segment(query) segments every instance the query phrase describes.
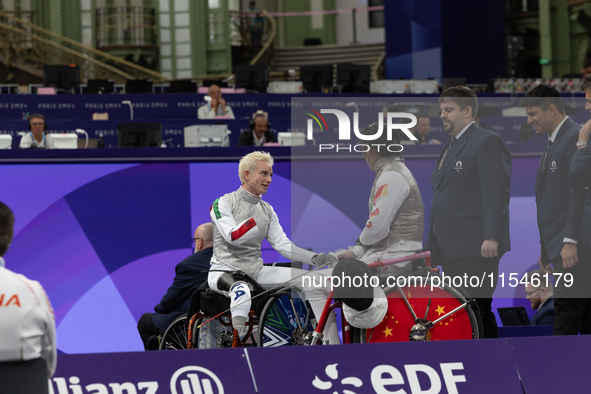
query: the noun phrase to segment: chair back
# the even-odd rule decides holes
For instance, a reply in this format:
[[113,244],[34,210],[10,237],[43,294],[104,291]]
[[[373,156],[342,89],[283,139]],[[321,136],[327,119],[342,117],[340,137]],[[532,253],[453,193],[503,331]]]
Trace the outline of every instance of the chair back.
[[0,362],[0,392],[3,394],[49,394],[47,371],[47,365],[44,359],[38,357],[37,359],[26,361]]

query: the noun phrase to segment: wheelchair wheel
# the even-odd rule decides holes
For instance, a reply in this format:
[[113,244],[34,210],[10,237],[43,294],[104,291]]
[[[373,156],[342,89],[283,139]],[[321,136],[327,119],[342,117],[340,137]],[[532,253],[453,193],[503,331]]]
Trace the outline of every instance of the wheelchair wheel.
[[162,337],[159,346],[159,350],[182,350],[187,349],[187,318],[185,313],[175,319],[168,327]]
[[314,330],[315,322],[314,316],[309,304],[299,297],[292,297],[292,294],[288,292],[280,292],[271,296],[263,308],[260,317],[258,329],[258,347],[300,346],[311,339],[311,334]]
[[[388,310],[385,317],[379,325],[371,329],[351,329],[351,336],[353,343],[368,343],[445,340],[477,339],[483,337],[483,330],[482,321],[476,305],[460,290],[449,286],[431,287],[429,282],[426,286],[408,280],[399,282],[402,286],[385,287],[384,291],[388,299]],[[426,276],[421,274],[403,275],[406,279]],[[457,308],[459,308],[454,314],[446,315]],[[444,316],[446,317],[434,324],[432,323]],[[418,320],[416,322],[412,312],[413,310]]]

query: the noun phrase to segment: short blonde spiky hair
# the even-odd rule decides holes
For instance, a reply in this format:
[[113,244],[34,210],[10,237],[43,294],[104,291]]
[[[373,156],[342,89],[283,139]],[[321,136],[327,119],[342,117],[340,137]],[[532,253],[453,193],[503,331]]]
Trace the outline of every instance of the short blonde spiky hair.
[[246,181],[244,177],[244,171],[247,170],[252,173],[256,168],[259,161],[263,161],[268,163],[269,165],[273,166],[274,160],[272,156],[267,152],[259,151],[255,151],[250,153],[242,158],[239,163],[239,176],[242,184],[244,184]]

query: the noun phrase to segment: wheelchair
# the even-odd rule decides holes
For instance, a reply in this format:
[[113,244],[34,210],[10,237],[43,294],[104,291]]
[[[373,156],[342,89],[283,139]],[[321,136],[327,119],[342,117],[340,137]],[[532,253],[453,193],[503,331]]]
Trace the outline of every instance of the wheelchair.
[[266,292],[254,279],[239,271],[233,273],[234,277],[247,283],[251,291],[251,307],[246,324],[247,332],[243,338],[238,338],[237,333],[232,326],[229,298],[214,292],[205,284],[194,293],[188,314],[191,318],[188,323],[187,338],[187,349],[225,348],[230,347],[253,347],[276,346],[303,344],[305,335],[311,333],[313,329],[311,321],[313,315],[309,306],[299,297],[294,297],[289,287]]
[[247,275],[238,271],[233,273],[237,278],[246,282],[250,286],[252,303],[247,322],[248,332],[242,340],[236,336],[231,322],[230,299],[212,291],[206,282],[193,293],[188,312],[175,319],[166,330],[160,340],[159,350],[205,349],[210,348],[278,346],[291,345],[304,345],[313,331],[315,319],[308,303],[303,301],[299,294],[293,293],[290,288],[282,288],[260,295],[266,291],[253,279]]
[[[228,298],[209,289],[206,283],[194,293],[187,316],[180,316],[167,329],[162,339],[160,348],[165,350],[237,347],[270,347],[327,344],[322,341],[324,327],[329,314],[342,306],[342,302],[333,298],[333,291],[328,298],[321,317],[314,316],[311,307],[299,294],[288,287],[266,292],[255,280],[239,272],[235,272],[243,280],[251,287],[252,303],[247,322],[248,332],[242,340],[238,339],[231,323],[230,302]],[[384,279],[380,283],[388,300],[388,310],[385,317],[375,328],[361,329],[349,325],[341,312],[343,343],[368,343],[476,339],[483,337],[482,321],[476,304],[464,289],[445,285],[431,286],[420,280],[438,275],[438,269],[430,267],[430,252],[424,252],[369,264],[374,271],[400,262],[413,261],[412,273],[398,276],[393,284]]]
[[[450,286],[438,281],[432,286],[433,282],[428,280],[439,276],[439,270],[430,266],[430,252],[420,252],[413,255],[367,264],[375,272],[393,264],[409,261],[413,261],[413,269],[409,274],[397,276],[395,281],[390,281],[386,278],[381,280],[380,284],[388,300],[388,309],[384,318],[376,327],[369,329],[360,329],[350,325],[341,312],[343,343],[369,343],[477,339],[484,337],[483,325],[477,305],[464,289]],[[342,302],[333,298],[333,291],[328,298],[322,315],[316,320],[310,310],[300,312],[300,316],[306,325],[295,324],[287,319],[290,311],[288,296],[284,295],[278,301],[262,311],[262,329],[259,333],[259,341],[262,346],[314,345],[322,343],[322,335],[328,314],[342,306]]]
[[484,337],[483,324],[477,305],[471,297],[462,288],[456,288],[445,285],[437,286],[432,289],[428,286],[421,285],[419,278],[429,278],[426,272],[414,272],[403,276],[401,282],[406,284],[389,286],[384,283],[384,292],[388,300],[388,310],[385,317],[379,325],[370,329],[358,329],[354,328],[350,329],[351,343],[375,343],[392,342],[476,339]]
[[187,335],[189,342],[187,349],[204,349],[234,347],[259,347],[303,345],[306,334],[311,334],[313,330],[312,320],[313,316],[312,309],[300,298],[292,295],[291,290],[287,288],[265,294],[257,298],[258,291],[252,292],[252,305],[246,324],[248,331],[245,337],[241,341],[237,336],[232,326],[231,316],[229,310],[230,303],[228,298],[216,293],[201,292],[200,296],[202,302],[207,297],[213,297],[222,306],[217,308],[210,308],[211,304],[202,307],[200,312],[193,315],[189,324],[189,330]]
[[413,261],[412,272],[400,276],[381,279],[380,284],[388,300],[388,309],[384,318],[376,327],[369,329],[359,329],[348,326],[346,343],[370,343],[448,340],[477,339],[484,337],[483,323],[476,303],[463,288],[448,286],[440,280],[433,282],[434,277],[440,279],[438,268],[431,267],[429,251],[407,256],[368,264],[374,271],[400,262]]

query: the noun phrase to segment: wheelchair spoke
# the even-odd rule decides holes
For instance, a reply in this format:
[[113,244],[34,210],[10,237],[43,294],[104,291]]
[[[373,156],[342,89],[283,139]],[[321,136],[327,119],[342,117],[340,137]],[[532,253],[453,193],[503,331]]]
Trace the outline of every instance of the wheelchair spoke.
[[299,315],[294,305],[293,301],[291,297],[289,297],[289,299],[292,309],[294,313],[294,318],[300,331],[303,331],[303,329],[300,322]]
[[407,299],[404,293],[400,287],[401,286],[396,286],[396,287],[402,298],[407,307],[411,313],[413,317],[413,318],[416,322],[418,319],[418,318]]
[[424,320],[427,320],[427,318],[430,307],[432,300],[433,299],[429,299],[426,310],[424,318]]
[[467,308],[469,304],[469,302],[465,302],[453,310],[442,316],[437,319],[431,323],[432,325],[433,326],[445,319],[449,317],[460,310]]
[[367,343],[370,343],[371,341],[371,339],[373,335],[375,327],[371,329],[369,337],[367,340]]
[[181,328],[180,328],[174,332],[172,338],[171,337],[172,344],[170,345],[172,349],[177,350],[182,349],[184,348],[183,344],[186,343],[186,336]]
[[187,327],[186,320],[186,315],[183,315],[178,318],[174,320],[164,333],[160,342],[160,350],[177,350],[186,349],[188,344],[186,331]]
[[187,342],[187,334],[184,326],[179,328],[179,332],[181,340],[185,343]]

